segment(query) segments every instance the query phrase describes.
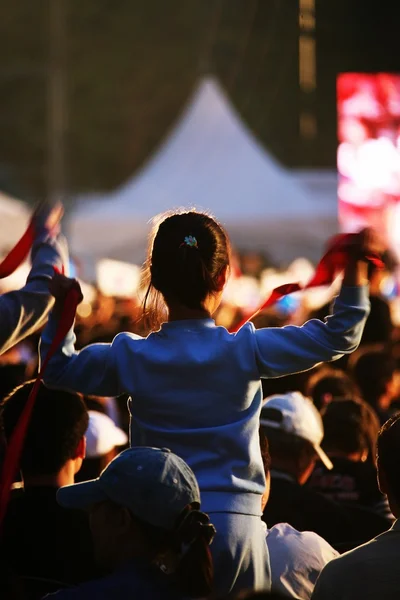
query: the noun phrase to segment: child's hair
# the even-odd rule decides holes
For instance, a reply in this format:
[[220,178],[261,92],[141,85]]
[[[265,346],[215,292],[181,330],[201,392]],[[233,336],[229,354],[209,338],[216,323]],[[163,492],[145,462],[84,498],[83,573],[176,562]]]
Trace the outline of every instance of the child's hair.
[[154,326],[162,320],[160,294],[166,303],[174,301],[190,309],[200,309],[208,294],[219,291],[218,275],[230,264],[230,245],[228,237],[222,226],[208,214],[192,210],[185,212],[166,213],[156,218],[150,240],[144,280],[147,287],[143,305],[143,312],[146,317],[150,317],[150,324]]

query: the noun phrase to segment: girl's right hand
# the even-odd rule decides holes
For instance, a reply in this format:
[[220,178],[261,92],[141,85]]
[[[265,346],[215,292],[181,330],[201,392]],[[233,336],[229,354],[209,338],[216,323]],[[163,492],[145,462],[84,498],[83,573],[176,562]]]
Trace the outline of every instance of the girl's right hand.
[[384,252],[386,248],[383,241],[374,229],[367,227],[360,231],[358,235],[358,250],[361,256],[373,256],[380,257]]
[[62,305],[71,289],[74,288],[78,290],[82,301],[83,296],[79,282],[75,279],[69,278],[59,273],[55,273],[55,274],[49,284],[49,290],[56,300],[56,305]]
[[376,232],[370,228],[365,228],[358,233],[355,239],[353,250],[351,254],[351,258],[345,270],[344,274],[343,285],[356,286],[365,285],[369,282],[367,258],[369,256],[381,257],[385,249],[384,243]]

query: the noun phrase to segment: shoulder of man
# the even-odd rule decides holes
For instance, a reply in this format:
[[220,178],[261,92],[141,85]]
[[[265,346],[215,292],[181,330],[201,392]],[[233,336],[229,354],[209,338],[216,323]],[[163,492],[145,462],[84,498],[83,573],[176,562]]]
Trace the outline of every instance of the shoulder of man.
[[339,600],[343,597],[342,592],[348,591],[356,585],[359,586],[359,573],[356,571],[359,564],[364,570],[365,566],[365,561],[369,554],[374,551],[372,543],[374,539],[333,559],[324,567],[317,581],[312,600],[328,600],[332,599]]

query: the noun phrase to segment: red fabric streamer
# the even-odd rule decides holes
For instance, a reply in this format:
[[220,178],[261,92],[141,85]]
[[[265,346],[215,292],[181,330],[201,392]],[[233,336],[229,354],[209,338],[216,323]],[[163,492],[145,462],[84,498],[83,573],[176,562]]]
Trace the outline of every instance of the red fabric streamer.
[[[344,271],[350,259],[354,254],[355,245],[358,240],[358,234],[343,234],[338,235],[331,239],[326,252],[318,264],[312,278],[306,285],[302,286],[298,283],[291,283],[282,285],[274,289],[269,296],[252,315],[244,319],[237,325],[229,331],[233,333],[237,332],[242,326],[251,320],[262,311],[271,306],[286,295],[310,288],[332,284],[335,278],[340,272]],[[373,255],[361,257],[365,260],[372,263],[378,268],[383,268],[382,260],[377,256]]]
[[77,306],[81,302],[82,298],[79,286],[75,285],[69,292],[65,299],[63,308],[56,333],[51,345],[48,353],[35,382],[21,416],[9,442],[6,453],[0,478],[0,527],[5,516],[11,492],[11,487],[18,469],[25,438],[34,405],[44,373],[48,363],[62,342],[74,322]]
[[23,262],[31,249],[34,239],[34,233],[35,233],[33,221],[31,221],[27,229],[22,237],[14,247],[0,264],[0,280],[12,274]]

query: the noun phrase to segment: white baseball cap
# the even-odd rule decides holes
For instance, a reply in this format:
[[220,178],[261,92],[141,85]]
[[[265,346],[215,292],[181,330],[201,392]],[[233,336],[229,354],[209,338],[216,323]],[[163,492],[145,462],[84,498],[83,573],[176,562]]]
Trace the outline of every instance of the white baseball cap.
[[[262,407],[260,424],[267,427],[281,430],[287,433],[304,439],[310,442],[324,465],[329,469],[333,469],[333,464],[320,445],[322,441],[324,434],[323,424],[321,416],[317,409],[310,399],[304,396],[300,392],[296,391],[283,394],[277,394],[266,398]],[[268,411],[264,409],[273,409],[280,412],[283,418],[278,421],[268,418]]]
[[114,448],[120,446],[124,446],[128,441],[128,437],[124,431],[115,425],[112,419],[107,415],[97,411],[89,410],[89,424],[86,433],[86,458],[97,458],[103,456],[109,452]]

